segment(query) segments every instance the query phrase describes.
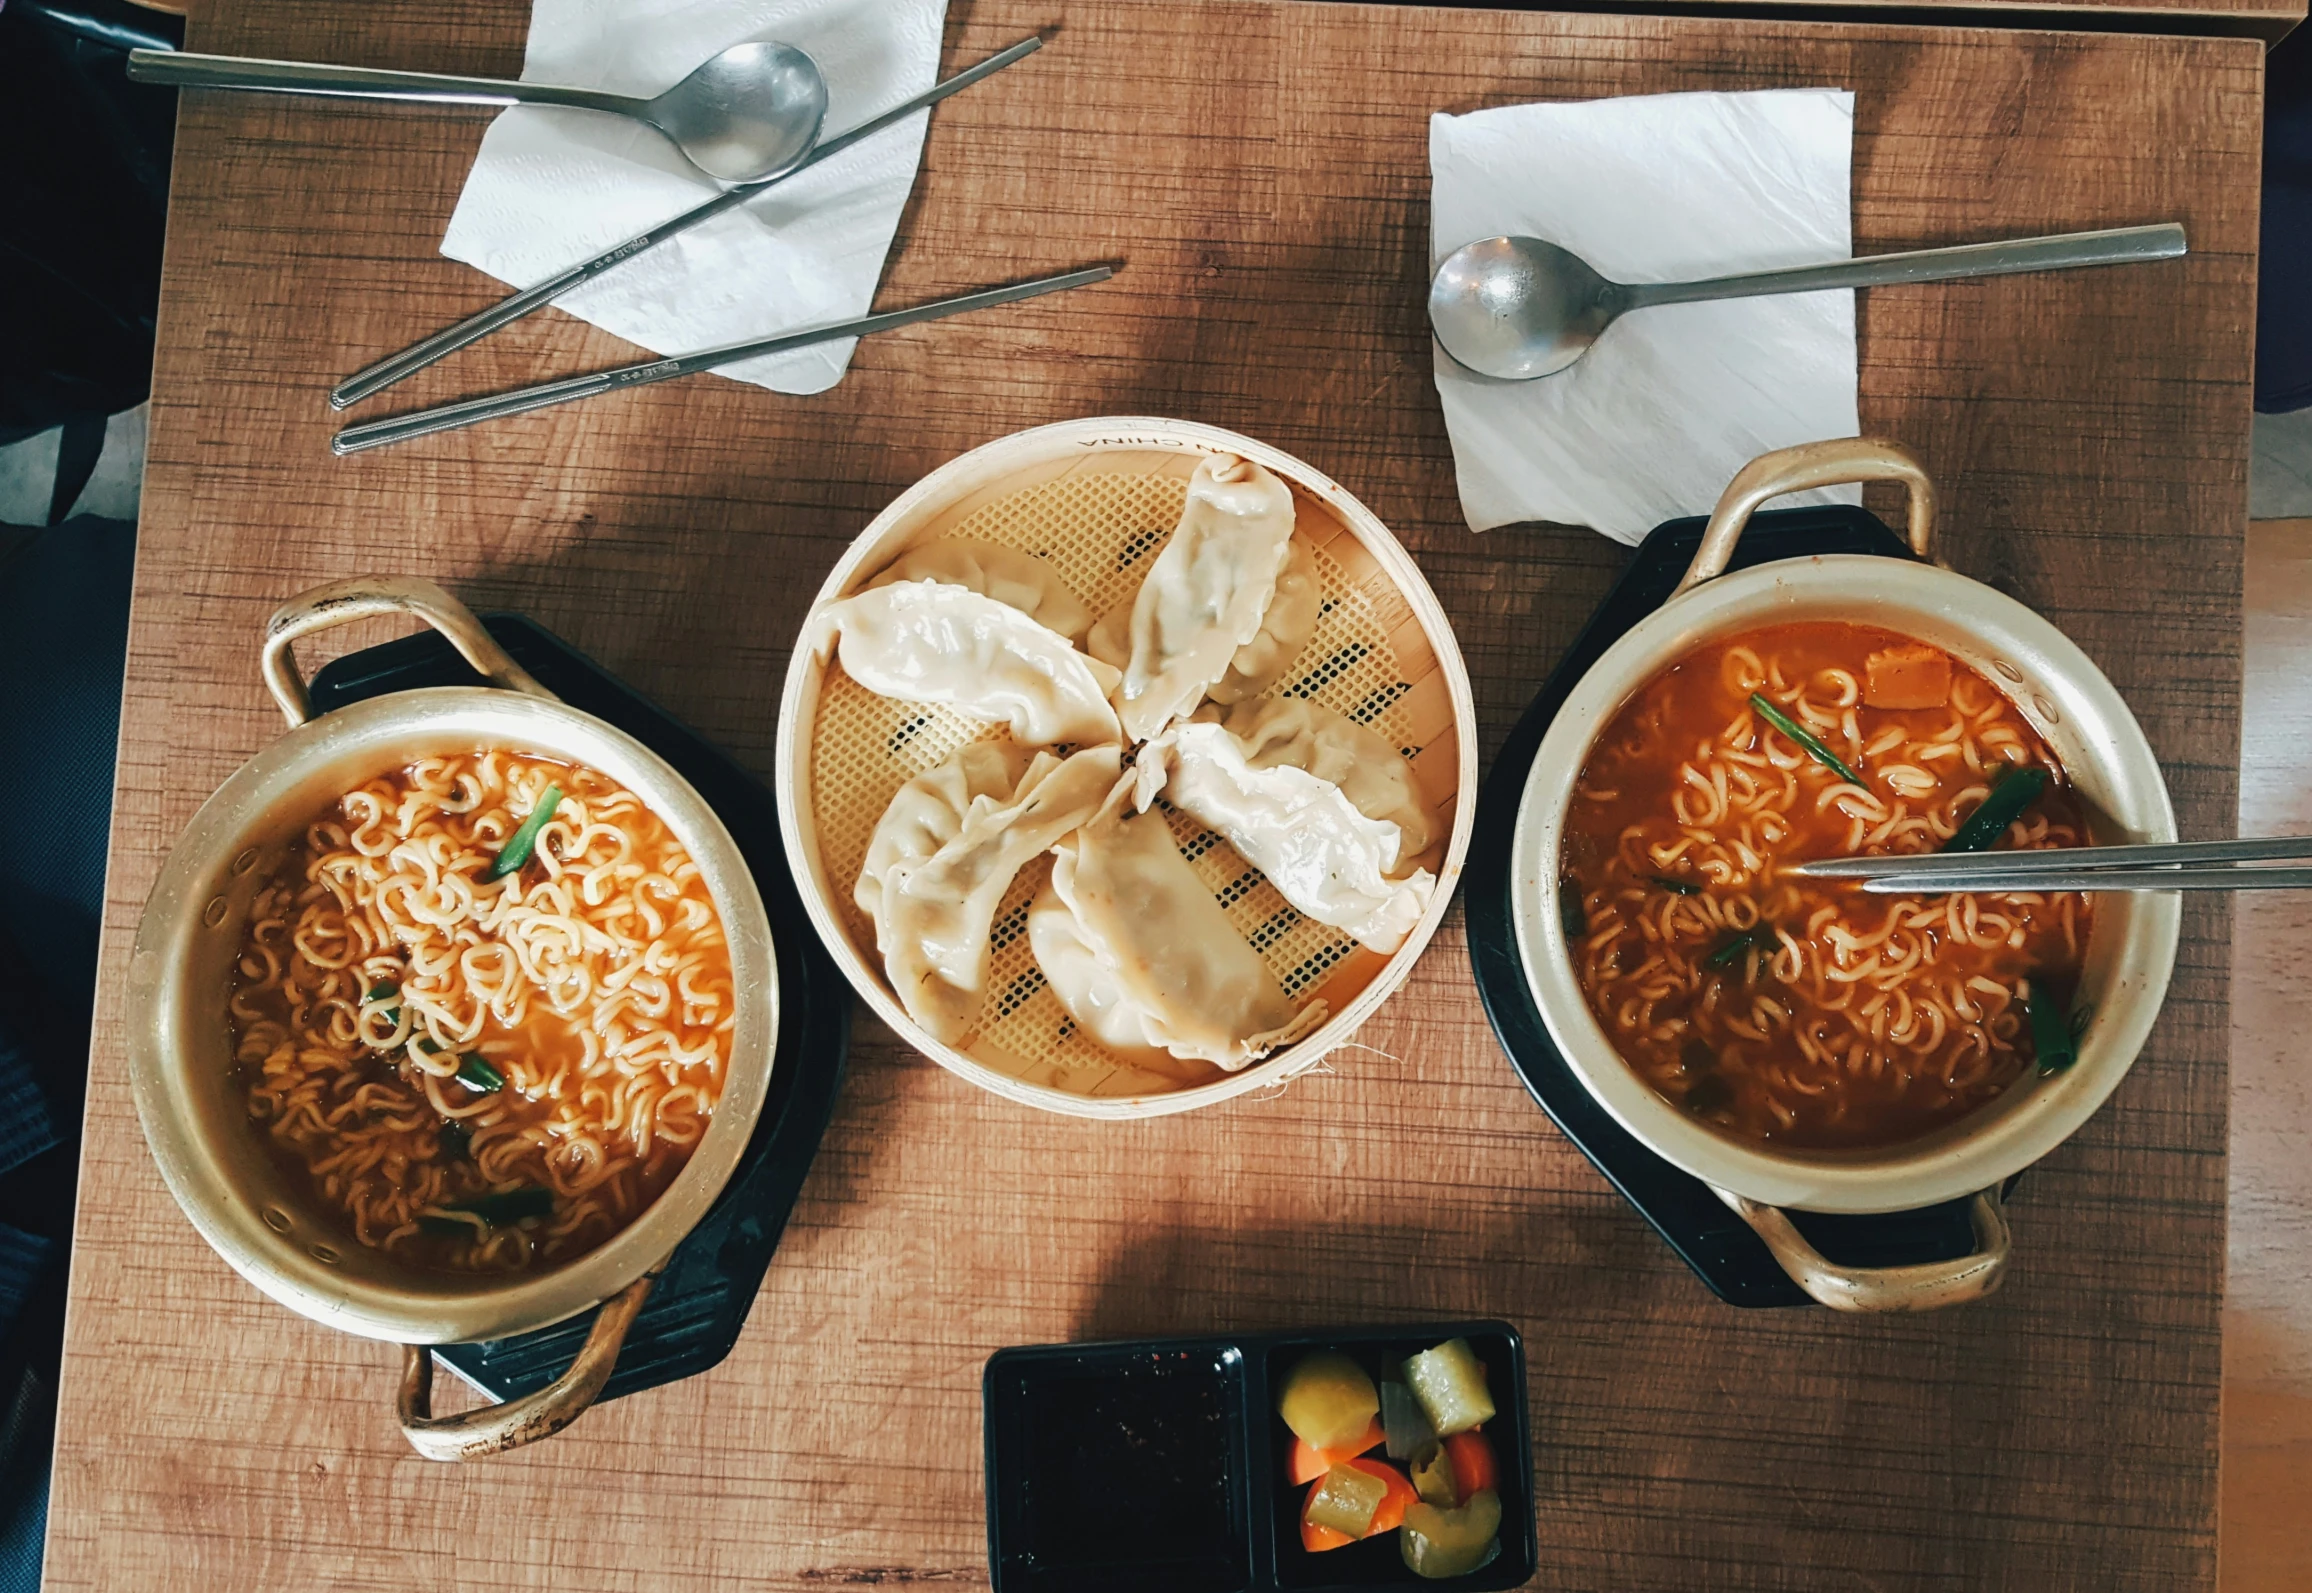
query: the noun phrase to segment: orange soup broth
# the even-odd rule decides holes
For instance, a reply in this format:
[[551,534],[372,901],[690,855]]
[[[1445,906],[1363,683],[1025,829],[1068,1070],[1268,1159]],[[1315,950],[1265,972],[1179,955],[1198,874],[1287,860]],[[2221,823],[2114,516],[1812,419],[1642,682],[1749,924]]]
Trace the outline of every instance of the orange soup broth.
[[[1982,802],[2003,765],[2044,769],[2049,784],[1993,844],[1998,849],[2088,845],[2084,811],[2044,742],[2004,694],[1954,658],[1945,706],[1881,709],[1859,700],[1869,654],[1911,640],[1880,629],[1832,622],[1768,627],[1704,646],[1647,683],[1613,717],[1582,768],[1566,825],[1560,888],[1577,974],[1593,1013],[1622,1056],[1661,1096],[1729,1137],[1796,1150],[1845,1150],[1901,1144],[1980,1109],[2014,1084],[2035,1061],[2023,994],[2029,980],[2069,1013],[2092,917],[2088,898],[2073,892],[1874,897],[1849,882],[1794,877],[1788,866],[1825,857],[1938,851]],[[1859,789],[1769,725],[1748,701],[1757,690],[1861,777]]]
[[[688,1163],[721,1088],[733,1004],[728,949],[702,879],[664,822],[600,773],[533,757],[488,754],[441,759],[383,775],[317,816],[268,877],[255,902],[228,1006],[252,1123],[279,1166],[349,1238],[432,1270],[509,1271],[566,1262],[600,1245],[647,1209]],[[549,782],[566,792],[530,861],[503,883],[486,880],[486,869]],[[552,1211],[499,1223],[426,1215],[510,1190],[544,1192]],[[500,894],[529,928],[496,933],[470,916],[430,935],[419,933],[468,893],[485,901]],[[696,1096],[671,1104],[650,1084],[665,1073],[696,1079]],[[583,957],[548,924],[583,921],[597,929]],[[572,981],[619,982],[624,998],[573,1000]],[[666,1061],[672,1047],[697,1058],[684,1069]],[[623,1042],[631,1059],[620,1069],[608,1055]],[[469,1057],[489,1072],[454,1071]]]

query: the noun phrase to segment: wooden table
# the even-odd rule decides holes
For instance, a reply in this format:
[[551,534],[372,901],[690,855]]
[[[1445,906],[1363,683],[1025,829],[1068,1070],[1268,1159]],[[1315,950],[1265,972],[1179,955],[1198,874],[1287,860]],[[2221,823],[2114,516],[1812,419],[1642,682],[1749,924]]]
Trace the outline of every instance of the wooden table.
[[[2222,1593],[2292,1593],[2312,1583],[2312,1521],[2301,1506],[2312,1471],[2312,1284],[2303,1263],[2312,1234],[2312,1079],[2304,1068],[2303,1043],[2312,1008],[2301,970],[2312,957],[2312,902],[2295,893],[2253,893],[2237,898],[2234,1011],[2222,1510]],[[2312,707],[2304,688],[2312,662],[2312,519],[2252,524],[2245,558],[2241,835],[2312,833]]]
[[[327,382],[498,291],[432,252],[480,130],[460,117],[188,96],[168,256],[51,1538],[53,1588],[972,1585],[984,1578],[978,1368],[998,1345],[1129,1333],[1485,1313],[1518,1321],[1531,1348],[1545,1586],[2181,1588],[2213,1580],[2229,957],[2224,905],[2197,900],[2156,1039],[2108,1109],[2028,1180],[2013,1281],[1987,1304],[1916,1321],[1734,1311],[1713,1302],[1537,1112],[1498,1053],[1473,995],[1457,915],[1358,1049],[1275,1098],[1129,1128],[1040,1117],[969,1089],[862,1022],[838,1114],[737,1353],[711,1374],[604,1408],[541,1448],[456,1470],[414,1458],[389,1420],[394,1352],[312,1327],[260,1298],[199,1243],[155,1176],[124,1086],[119,992],[130,931],[159,859],[203,794],[279,731],[254,672],[257,626],[282,595],[350,571],[424,571],[478,603],[525,609],[766,770],[777,681],[809,592],[850,536],[901,487],[963,448],[1034,422],[1101,412],[1175,413],[1259,433],[1337,475],[1414,548],[1463,638],[1489,750],[1605,587],[1622,553],[1586,531],[1460,525],[1422,325],[1426,113],[1534,98],[1828,83],[1856,89],[1855,236],[1859,251],[2180,216],[2195,247],[2178,265],[1875,294],[1862,307],[1865,424],[1918,446],[1944,483],[1950,560],[2049,612],[2111,673],[2164,758],[2185,831],[2216,834],[2232,819],[2261,48],[2244,41],[1142,0],[957,6],[953,61],[1064,18],[1056,49],[940,111],[885,302],[1120,254],[1131,267],[1109,287],[870,343],[834,393],[801,401],[702,378],[341,462],[328,456]],[[196,21],[196,48],[490,72],[518,64],[523,7],[271,0]],[[615,341],[548,315],[413,382],[411,404],[612,362]]]
[[[1916,20],[1924,16],[1957,25],[2159,32],[2257,38],[2276,43],[2306,19],[2306,0],[1790,0],[1797,15],[1866,19],[1882,16]],[[1746,0],[1685,0],[1685,5],[1702,11],[1719,4],[1757,9]]]

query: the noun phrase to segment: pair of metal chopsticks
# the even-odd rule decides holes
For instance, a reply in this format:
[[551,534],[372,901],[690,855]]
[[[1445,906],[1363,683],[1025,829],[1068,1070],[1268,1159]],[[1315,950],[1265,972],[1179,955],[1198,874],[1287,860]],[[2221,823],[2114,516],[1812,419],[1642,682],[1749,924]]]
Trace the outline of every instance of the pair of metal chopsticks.
[[[651,383],[742,360],[940,318],[1096,282],[1114,274],[1114,267],[1100,266],[690,355],[643,361],[605,371],[349,427],[333,437],[332,451],[340,455],[588,397],[617,388]],[[1036,35],[1007,48],[865,123],[819,143],[805,160],[781,176],[735,186],[656,227],[503,300],[345,379],[330,393],[331,406],[341,409],[372,395],[670,239],[748,201],[777,184],[1034,53],[1044,41]]]
[[1808,877],[1856,879],[1865,891],[1880,894],[1937,894],[1985,891],[2089,891],[2252,890],[2312,888],[2312,867],[2281,868],[2249,866],[2312,857],[2312,836],[2101,847],[1841,858],[1810,862],[1788,871]]

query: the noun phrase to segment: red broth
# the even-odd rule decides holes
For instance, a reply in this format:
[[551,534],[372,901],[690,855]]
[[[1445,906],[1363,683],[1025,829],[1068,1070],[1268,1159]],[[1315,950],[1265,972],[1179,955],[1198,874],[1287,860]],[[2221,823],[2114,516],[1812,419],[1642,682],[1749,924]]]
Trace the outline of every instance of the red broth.
[[[596,770],[489,749],[422,761],[363,784],[316,815],[257,895],[228,1004],[238,1072],[252,1125],[280,1165],[356,1242],[432,1269],[515,1273],[559,1264],[593,1249],[637,1218],[680,1173],[708,1127],[728,1066],[736,1003],[727,941],[698,867],[666,824],[627,791]],[[494,865],[551,788],[560,793],[524,865],[493,879]]]
[[[2093,907],[2077,892],[1872,897],[1849,882],[1793,877],[1789,865],[1832,856],[1937,851],[1959,831],[2006,770],[2043,769],[2047,785],[1992,845],[2000,849],[2088,845],[2084,812],[2050,751],[2017,709],[1984,676],[1951,659],[1947,700],[1932,707],[1877,707],[1869,699],[1873,654],[1879,654],[1880,695],[1904,702],[1931,695],[1941,670],[1912,640],[1876,627],[1806,622],[1759,629],[1700,648],[1647,683],[1614,715],[1579,776],[1565,831],[1561,887],[1577,976],[1593,1012],[1622,1056],[1663,1098],[1731,1138],[1794,1149],[1831,1150],[1897,1145],[1969,1114],[2011,1087],[2035,1062],[2025,987],[2070,1015]],[[1851,784],[1753,708],[1754,690],[1814,737],[1860,780]]]

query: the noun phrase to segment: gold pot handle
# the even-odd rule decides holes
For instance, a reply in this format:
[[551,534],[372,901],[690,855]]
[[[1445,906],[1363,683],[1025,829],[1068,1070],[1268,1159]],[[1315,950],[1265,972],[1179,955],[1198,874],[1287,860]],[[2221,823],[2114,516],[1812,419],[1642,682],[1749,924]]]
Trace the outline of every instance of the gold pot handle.
[[1750,517],[1768,500],[1792,492],[1877,480],[1901,481],[1909,487],[1908,542],[1921,559],[1929,556],[1935,510],[1935,489],[1921,462],[1908,449],[1890,441],[1860,437],[1812,442],[1763,454],[1745,465],[1730,482],[1713,511],[1691,565],[1672,594],[1673,598],[1723,572]]
[[1884,1268],[1849,1267],[1832,1262],[1804,1238],[1785,1211],[1712,1186],[1713,1192],[1747,1222],[1765,1243],[1785,1272],[1815,1301],[1836,1310],[1858,1313],[1914,1312],[1938,1309],[1979,1299],[1995,1291],[2002,1282],[2012,1236],[1996,1185],[1975,1194],[1969,1210],[1976,1248],[1970,1254],[1950,1260]]
[[554,696],[505,652],[474,614],[433,581],[415,577],[355,577],[315,587],[286,601],[267,621],[261,657],[264,678],[293,728],[312,719],[310,695],[290,649],[298,638],[357,619],[399,613],[412,614],[445,636],[472,667],[495,685],[554,701]]
[[651,1289],[656,1273],[642,1277],[605,1303],[570,1368],[549,1386],[517,1399],[481,1407],[454,1417],[434,1418],[429,1411],[434,1362],[430,1346],[407,1344],[397,1411],[404,1436],[420,1455],[430,1460],[452,1462],[481,1458],[546,1438],[568,1426],[590,1406],[610,1376],[624,1340]]

